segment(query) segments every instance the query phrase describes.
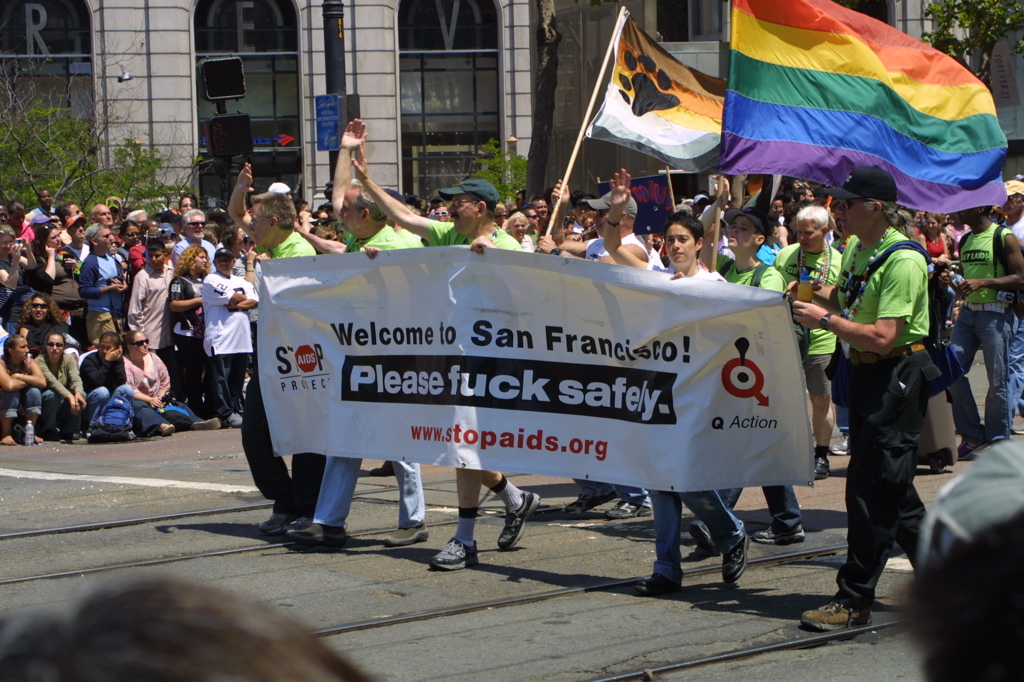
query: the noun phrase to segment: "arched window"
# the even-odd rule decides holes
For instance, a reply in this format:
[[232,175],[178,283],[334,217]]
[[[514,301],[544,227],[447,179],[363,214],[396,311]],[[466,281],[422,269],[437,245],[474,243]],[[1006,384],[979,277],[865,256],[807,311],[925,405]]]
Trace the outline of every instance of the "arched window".
[[[297,191],[302,172],[301,141],[301,120],[299,112],[298,49],[298,30],[296,12],[290,0],[198,0],[195,16],[196,59],[236,56],[242,58],[246,88],[245,98],[227,103],[228,112],[241,111],[249,114],[252,123],[253,143],[252,163],[258,189],[265,189],[272,181],[281,180]],[[223,169],[214,165],[200,176],[200,193],[205,196],[222,198]],[[216,112],[216,105],[206,101],[197,93],[199,127]],[[200,129],[201,153],[205,157],[205,140]]]
[[478,149],[490,139],[501,139],[499,120],[499,80],[498,17],[493,0],[402,0],[398,16],[401,86],[401,144],[403,164],[403,189],[427,197],[437,190],[454,185],[472,172]]
[[81,0],[36,0],[21,2],[16,0],[0,3],[0,69],[6,86],[4,91],[15,95],[26,105],[31,103],[71,109],[75,116],[88,117],[93,112],[92,51],[89,12]]

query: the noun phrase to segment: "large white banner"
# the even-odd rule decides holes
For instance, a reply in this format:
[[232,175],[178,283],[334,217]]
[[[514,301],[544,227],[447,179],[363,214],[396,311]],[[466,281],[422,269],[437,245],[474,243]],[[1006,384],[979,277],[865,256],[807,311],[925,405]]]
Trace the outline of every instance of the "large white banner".
[[738,285],[685,279],[671,281],[669,275],[573,259],[489,249],[482,256],[456,246],[383,252],[372,262],[364,253],[262,261],[258,350],[261,385],[276,453],[316,452],[334,456],[400,460],[441,465],[582,478],[666,490],[701,490],[754,485],[806,484],[813,479],[812,446],[801,363],[788,308],[780,294]]

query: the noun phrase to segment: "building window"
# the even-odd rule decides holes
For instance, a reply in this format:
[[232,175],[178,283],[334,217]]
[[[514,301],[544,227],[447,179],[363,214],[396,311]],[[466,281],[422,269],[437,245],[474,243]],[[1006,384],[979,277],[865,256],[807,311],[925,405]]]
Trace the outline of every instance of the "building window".
[[399,10],[399,23],[401,114],[401,141],[404,191],[430,197],[439,189],[452,186],[473,172],[479,149],[490,139],[501,139],[499,117],[499,85],[498,16],[492,0],[403,0]]
[[0,11],[0,72],[4,80],[4,93],[12,95],[24,105],[40,105],[70,109],[75,116],[84,118],[92,116],[94,106],[92,76],[92,50],[89,14],[84,4],[78,0],[35,0],[31,2],[3,2]]
[[[298,31],[296,14],[290,0],[199,0],[195,15],[196,59],[236,56],[242,58],[247,96],[243,99],[226,103],[229,112],[241,111],[249,114],[252,122],[253,144],[252,164],[258,190],[264,189],[272,182],[281,180],[298,193],[302,175],[300,99],[298,73]],[[200,174],[200,192],[204,197],[226,198],[226,188],[222,185],[224,169],[218,161],[210,160],[209,168]],[[201,146],[200,155],[207,158],[202,126],[216,111],[216,105],[205,100],[197,93]]]

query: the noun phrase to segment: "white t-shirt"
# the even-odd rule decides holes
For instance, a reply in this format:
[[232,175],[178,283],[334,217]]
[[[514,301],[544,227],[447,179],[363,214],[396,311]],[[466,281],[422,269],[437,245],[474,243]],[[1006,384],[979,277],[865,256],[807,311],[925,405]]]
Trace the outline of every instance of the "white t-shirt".
[[1017,238],[1020,243],[1024,244],[1024,215],[1022,215],[1021,219],[1016,222],[1017,223],[1011,224],[1007,223],[1007,228],[1008,226]]
[[244,279],[236,276],[226,277],[215,271],[203,280],[202,294],[205,323],[204,349],[208,356],[252,352],[253,348],[251,339],[249,317],[246,311],[228,309],[227,304],[236,292],[242,293],[249,299],[258,301],[258,295],[252,285]]
[[[717,281],[726,282],[725,278],[716,272],[709,271],[702,267],[699,267],[697,273],[691,277],[681,279],[691,279],[711,281]],[[674,274],[675,270],[672,264],[666,267],[662,266],[659,264],[652,268],[656,271]]]
[[[649,252],[645,243],[634,234],[630,234],[621,238],[621,242],[623,246],[632,245],[639,247],[648,256],[646,269],[651,270],[656,269],[655,262],[661,260]],[[604,238],[598,238],[588,242],[585,258],[596,261],[609,256],[607,251],[604,246]]]

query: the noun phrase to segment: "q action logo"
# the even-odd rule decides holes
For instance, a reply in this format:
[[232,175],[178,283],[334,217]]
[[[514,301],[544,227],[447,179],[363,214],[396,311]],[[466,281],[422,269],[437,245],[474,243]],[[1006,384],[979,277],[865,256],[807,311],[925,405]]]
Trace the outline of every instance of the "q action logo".
[[741,399],[756,398],[758,405],[769,406],[769,397],[763,393],[765,380],[762,370],[752,361],[745,358],[750,346],[748,338],[741,337],[734,342],[739,356],[730,360],[722,368],[722,383],[728,393]]
[[280,390],[284,392],[307,391],[319,391],[326,390],[330,382],[329,372],[324,370],[324,354],[320,344],[305,344],[295,348],[288,346],[280,346],[275,349],[275,354],[280,383]]

